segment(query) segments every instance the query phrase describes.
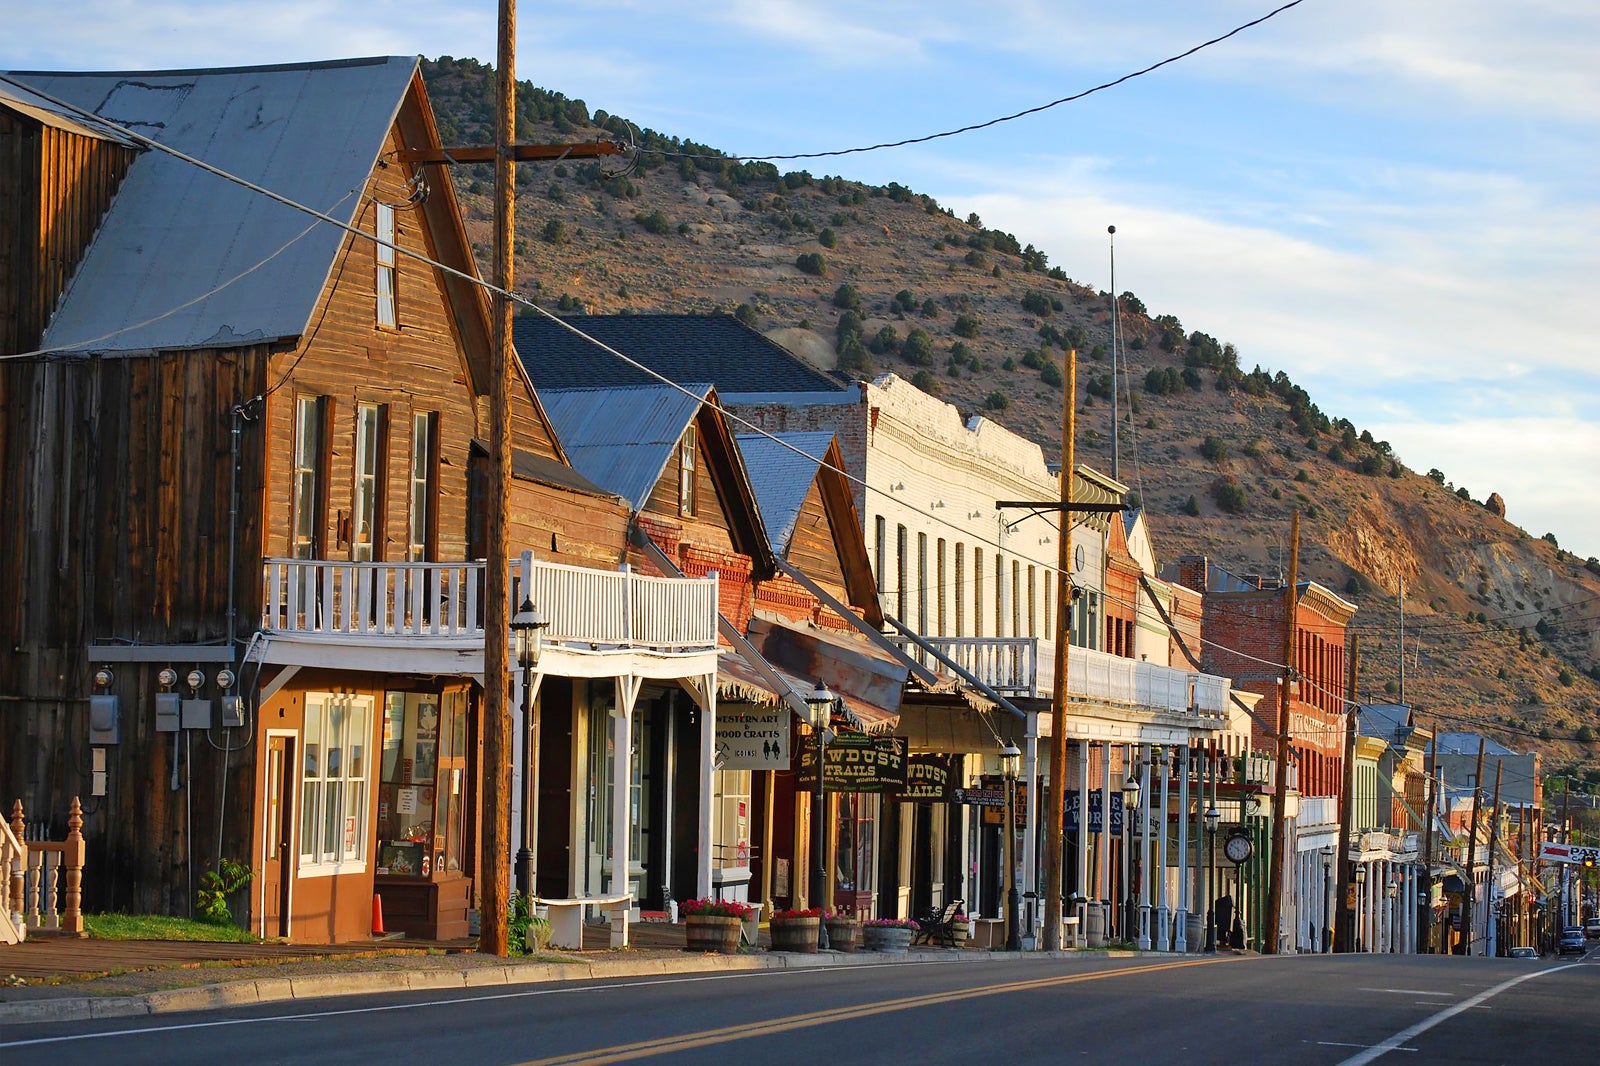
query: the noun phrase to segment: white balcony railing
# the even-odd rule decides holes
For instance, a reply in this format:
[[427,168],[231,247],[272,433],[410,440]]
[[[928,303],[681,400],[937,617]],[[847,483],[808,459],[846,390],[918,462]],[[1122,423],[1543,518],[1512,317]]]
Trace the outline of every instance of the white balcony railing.
[[[1073,646],[1068,649],[1068,696],[1074,700],[1143,709],[1187,717],[1225,717],[1231,685],[1227,678],[1117,656],[1101,651]],[[926,637],[926,642],[1002,695],[1047,698],[1054,690],[1054,642],[1025,637],[985,638]],[[934,669],[944,669],[935,658],[909,640],[900,641],[907,651]]]
[[[484,635],[482,609],[485,562],[366,563],[320,560],[266,559],[263,565],[263,630],[271,634],[365,640],[438,639],[482,642]],[[704,578],[664,578],[637,574],[629,570],[601,571],[533,559],[526,575],[522,560],[513,560],[510,571],[512,609],[528,591],[548,625],[543,635],[546,642],[579,645],[593,651],[640,647],[671,651],[716,648],[718,582],[714,575]]]

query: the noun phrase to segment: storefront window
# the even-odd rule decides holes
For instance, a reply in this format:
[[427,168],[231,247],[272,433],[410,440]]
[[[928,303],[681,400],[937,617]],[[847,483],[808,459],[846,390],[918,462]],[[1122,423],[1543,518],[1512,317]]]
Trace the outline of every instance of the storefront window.
[[716,773],[716,800],[712,809],[713,867],[721,869],[750,867],[750,797],[752,774],[749,770],[725,770]]
[[875,886],[874,867],[874,822],[878,798],[874,795],[858,793],[840,793],[837,798],[838,818],[835,842],[834,868],[836,904],[845,907],[864,908]]
[[374,703],[371,697],[322,693],[307,693],[303,737],[304,756],[301,779],[300,874],[332,873],[361,868],[366,860],[367,749]]
[[[593,850],[601,856],[608,869],[612,856],[613,769],[614,762],[612,701],[609,697],[599,697],[592,701],[589,712],[589,779],[600,787],[591,790],[590,823]],[[641,700],[636,706],[631,723],[628,808],[630,821],[629,852],[634,865],[642,863],[644,846],[643,771],[648,759],[647,742],[649,730],[645,728],[647,705]]]
[[436,693],[390,692],[385,695],[382,772],[379,794],[378,836],[380,845],[378,873],[402,876],[431,876],[439,862],[448,865],[452,852],[458,869],[460,862],[458,826],[462,817],[461,794],[465,721],[464,694],[452,694],[447,700]]

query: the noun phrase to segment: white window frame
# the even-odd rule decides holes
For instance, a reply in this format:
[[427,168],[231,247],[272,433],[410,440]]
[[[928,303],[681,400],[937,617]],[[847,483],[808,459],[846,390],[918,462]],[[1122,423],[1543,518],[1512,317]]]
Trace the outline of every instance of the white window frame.
[[686,518],[696,516],[697,470],[697,434],[695,425],[689,425],[680,439],[679,448],[679,513]]
[[377,403],[361,402],[357,404],[355,454],[355,476],[351,540],[351,558],[356,561],[373,561],[380,557],[381,547],[383,469],[386,408]]
[[323,481],[326,428],[326,398],[318,395],[296,396],[292,486],[292,509],[290,529],[290,556],[306,560],[319,555],[323,532],[320,528],[326,487]]
[[427,411],[413,413],[412,446],[409,486],[407,561],[427,561],[430,552],[430,526],[435,496],[438,433],[437,412]]
[[379,202],[376,206],[375,234],[378,239],[376,246],[376,271],[375,284],[377,325],[381,328],[398,329],[397,312],[397,257],[394,245],[396,238],[395,210],[393,206]]
[[[373,749],[372,740],[376,700],[370,695],[307,692],[299,756],[297,877],[328,876],[366,872],[371,828],[369,821]],[[337,821],[354,817],[355,829],[352,847],[344,847],[342,824],[328,821],[329,798],[338,804],[333,816]],[[339,752],[336,771],[331,765],[333,752]]]

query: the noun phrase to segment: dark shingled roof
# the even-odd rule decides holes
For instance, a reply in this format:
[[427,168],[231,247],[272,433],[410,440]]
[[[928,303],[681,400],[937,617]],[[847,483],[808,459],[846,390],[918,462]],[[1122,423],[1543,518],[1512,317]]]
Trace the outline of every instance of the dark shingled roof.
[[[563,316],[562,321],[651,368],[675,382],[710,382],[726,400],[735,394],[845,392],[852,387],[816,369],[729,315],[640,314]],[[514,324],[514,343],[537,390],[659,384],[658,380],[539,314],[518,316]]]

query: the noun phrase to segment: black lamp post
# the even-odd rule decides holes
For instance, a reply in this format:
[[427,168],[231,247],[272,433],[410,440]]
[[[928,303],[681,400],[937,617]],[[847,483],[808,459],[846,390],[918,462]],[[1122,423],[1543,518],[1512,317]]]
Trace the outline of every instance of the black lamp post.
[[1014,852],[1015,846],[1015,792],[1022,752],[1009,739],[1000,754],[1002,772],[1006,782],[1006,798],[1003,853],[1006,866],[1005,878],[1007,899],[1006,928],[1006,951],[1021,951],[1019,922],[1020,906],[1020,890],[1017,882]]
[[514,863],[517,891],[525,898],[531,915],[534,890],[534,867],[533,852],[536,830],[537,772],[534,764],[536,725],[533,719],[532,675],[542,652],[542,629],[549,625],[535,609],[530,596],[526,596],[509,624],[514,635],[516,660],[522,671],[523,717],[522,741],[523,799],[521,844]]
[[1367,872],[1365,864],[1359,863],[1355,866],[1354,877],[1356,885],[1356,906],[1351,918],[1353,935],[1350,939],[1352,950],[1365,951],[1367,946],[1365,942],[1363,914],[1365,899],[1365,885]]
[[1221,813],[1214,805],[1205,810],[1203,817],[1208,842],[1209,860],[1209,872],[1205,943],[1204,950],[1209,953],[1216,950],[1215,900],[1217,895],[1216,836],[1221,819]]
[[1331,845],[1324,845],[1320,850],[1320,854],[1325,876],[1325,903],[1323,916],[1324,920],[1322,953],[1332,953],[1332,946],[1331,914],[1336,912],[1332,906],[1334,891],[1332,871],[1333,867],[1334,849]]
[[812,834],[813,868],[811,882],[811,905],[819,911],[818,932],[818,950],[830,950],[825,910],[826,888],[825,761],[826,745],[830,735],[831,716],[839,699],[819,680],[806,700],[810,716],[809,721],[816,744],[816,781],[813,799]]
[[1134,940],[1138,934],[1136,927],[1138,908],[1137,885],[1139,873],[1136,863],[1131,859],[1134,820],[1140,799],[1141,783],[1136,771],[1131,768],[1122,788],[1124,823],[1124,854],[1131,856],[1125,865],[1128,872],[1122,936],[1123,940]]

